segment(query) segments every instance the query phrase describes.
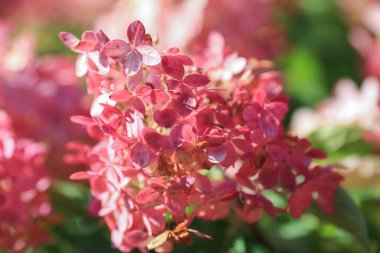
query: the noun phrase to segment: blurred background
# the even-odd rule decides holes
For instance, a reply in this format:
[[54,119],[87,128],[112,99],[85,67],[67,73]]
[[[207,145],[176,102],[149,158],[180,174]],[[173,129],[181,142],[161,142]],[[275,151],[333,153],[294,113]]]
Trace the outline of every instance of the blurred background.
[[86,209],[91,195],[87,185],[68,181],[68,174],[80,169],[80,163],[74,166],[66,164],[74,159],[67,154],[66,145],[69,140],[90,142],[83,129],[70,122],[70,115],[84,114],[88,111],[90,99],[85,97],[84,81],[76,78],[74,68],[74,56],[58,38],[59,31],[69,31],[79,36],[84,30],[103,29],[110,38],[124,38],[127,25],[137,19],[142,21],[151,35],[158,40],[160,51],[175,45],[192,55],[208,43],[209,32],[218,31],[224,36],[226,45],[237,50],[240,56],[272,60],[283,74],[287,93],[291,98],[291,110],[286,121],[289,132],[310,138],[314,146],[327,150],[328,156],[324,163],[333,164],[347,179],[344,186],[359,207],[356,213],[339,213],[334,219],[346,215],[357,221],[364,231],[355,231],[357,227],[345,227],[338,221],[333,224],[330,217],[322,217],[311,212],[296,220],[283,215],[274,220],[265,217],[256,224],[246,225],[232,217],[225,221],[196,223],[195,228],[214,237],[212,241],[194,240],[192,247],[178,246],[174,252],[201,252],[256,253],[279,252],[289,253],[346,252],[367,252],[361,245],[364,239],[374,252],[380,252],[380,158],[378,153],[380,146],[380,115],[378,106],[380,93],[380,1],[373,0],[131,0],[0,0],[0,109],[5,109],[12,117],[15,130],[19,136],[47,143],[52,151],[47,160],[47,165],[54,180],[50,192],[54,212],[48,229],[52,231],[50,243],[35,249],[31,248],[28,252],[80,253],[117,252],[111,246],[107,229],[98,218],[89,216]]

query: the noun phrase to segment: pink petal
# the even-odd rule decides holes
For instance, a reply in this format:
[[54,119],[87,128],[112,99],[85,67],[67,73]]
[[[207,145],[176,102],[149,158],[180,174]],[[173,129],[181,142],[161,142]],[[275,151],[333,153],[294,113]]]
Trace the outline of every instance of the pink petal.
[[126,42],[125,41],[116,39],[117,40],[112,40],[106,43],[104,47],[103,51],[108,57],[113,58],[115,59],[120,57],[125,54],[129,53],[131,50],[131,49],[130,45]]
[[288,208],[291,215],[295,218],[299,218],[302,214],[309,206],[312,202],[312,192],[306,189],[304,189],[300,188],[293,192],[288,202]]
[[91,41],[96,42],[96,34],[92,31],[86,31],[82,33],[81,40],[84,41]]
[[89,125],[93,124],[93,122],[92,118],[84,116],[77,115],[75,116],[71,116],[70,119],[72,122],[78,124],[86,126]]
[[170,133],[169,138],[169,142],[172,147],[177,148],[181,147],[185,142],[186,140],[183,138],[182,133],[183,124],[179,124],[174,127],[173,128]]
[[227,150],[225,146],[223,145],[218,145],[220,146],[212,147],[207,147],[206,150],[207,156],[209,161],[216,164],[220,163],[224,161],[227,155]]
[[127,36],[131,44],[136,47],[142,44],[144,40],[145,36],[145,28],[143,24],[139,21],[137,20],[132,23],[129,26],[127,30]]
[[110,99],[111,99],[117,102],[121,102],[121,103],[129,101],[133,95],[128,91],[126,90],[120,90],[115,92],[110,95]]
[[122,64],[125,70],[125,72],[128,76],[132,76],[136,75],[139,71],[141,67],[142,63],[142,57],[140,53],[136,51],[132,51],[127,54],[127,55],[123,57],[122,62]]
[[161,142],[162,136],[155,130],[151,128],[144,128],[141,132],[142,139],[144,144],[151,149],[156,152],[157,151],[161,148]]
[[158,191],[154,188],[150,186],[147,186],[136,195],[136,202],[143,205],[143,204],[147,204],[151,203],[155,201],[162,195],[160,191]]
[[198,87],[203,86],[209,83],[210,81],[207,76],[200,74],[193,74],[186,76],[184,80],[183,81],[184,83],[193,87]]
[[161,57],[159,53],[152,47],[147,45],[143,45],[136,48],[138,52],[142,55],[143,63],[148,66],[153,66],[159,64],[161,61]]
[[132,76],[128,76],[127,81],[127,86],[128,90],[133,91],[142,84],[143,78],[143,71],[141,67],[140,69],[136,74]]
[[150,159],[150,155],[148,150],[147,149],[143,144],[137,143],[131,148],[130,153],[130,159],[132,164],[136,169],[140,169],[146,167],[148,164]]
[[178,80],[180,80],[183,78],[184,74],[184,69],[183,64],[176,60],[174,56],[163,56],[162,59],[162,66],[165,72],[165,73]]
[[101,45],[105,45],[109,40],[108,36],[101,30],[99,30],[96,34],[96,38],[99,42]]
[[58,34],[62,42],[68,47],[72,50],[76,50],[73,48],[79,44],[80,40],[74,35],[70,33],[66,32],[62,32]]
[[153,104],[161,104],[166,102],[171,98],[165,90],[155,89],[151,91],[150,102]]
[[171,127],[176,123],[177,119],[177,113],[173,110],[169,108],[165,108],[165,109],[155,111],[153,115],[153,117],[156,123],[161,126],[166,128],[170,128]]
[[179,195],[169,194],[165,196],[165,204],[166,206],[174,217],[183,218],[185,214],[186,200],[183,196]]
[[235,149],[231,143],[229,142],[227,142],[223,145],[225,145],[227,152],[227,154],[225,158],[220,164],[222,167],[226,168],[234,164],[237,158]]
[[170,90],[175,90],[181,82],[177,80],[173,79],[170,79],[166,80],[167,89]]
[[87,173],[89,172],[83,171],[79,172],[76,172],[70,175],[69,179],[72,180],[82,180],[90,178],[90,175]]
[[90,41],[82,40],[75,46],[75,50],[81,51],[84,52],[88,52],[95,51],[96,49],[97,43],[94,41]]

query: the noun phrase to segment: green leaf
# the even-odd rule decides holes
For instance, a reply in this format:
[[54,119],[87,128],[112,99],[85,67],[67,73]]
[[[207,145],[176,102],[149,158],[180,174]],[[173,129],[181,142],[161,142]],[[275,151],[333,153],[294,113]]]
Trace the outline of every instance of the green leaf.
[[320,211],[315,211],[316,215],[328,221],[336,226],[352,235],[358,242],[362,245],[365,252],[371,252],[370,249],[369,240],[364,218],[361,212],[348,194],[343,188],[339,188],[335,194],[335,206],[336,210],[334,215],[327,215]]

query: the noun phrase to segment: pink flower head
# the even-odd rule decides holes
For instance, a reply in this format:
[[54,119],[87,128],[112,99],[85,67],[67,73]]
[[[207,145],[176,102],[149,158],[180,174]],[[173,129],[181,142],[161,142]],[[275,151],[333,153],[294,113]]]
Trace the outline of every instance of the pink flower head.
[[[289,213],[298,218],[310,203],[309,193],[318,192],[321,210],[331,213],[334,207],[331,196],[342,179],[337,173],[321,168],[311,166],[311,159],[324,157],[320,152],[311,148],[307,140],[285,135],[283,123],[288,107],[288,98],[282,94],[282,82],[279,74],[260,62],[250,65],[246,59],[236,58],[235,54],[229,55],[235,60],[244,62],[236,72],[234,68],[226,80],[221,74],[210,78],[213,68],[202,70],[193,65],[193,60],[175,48],[170,48],[160,55],[152,46],[150,38],[138,20],[129,26],[127,34],[128,41],[112,40],[105,45],[104,50],[110,61],[111,74],[86,75],[91,81],[92,90],[96,90],[91,114],[92,118],[78,117],[72,118],[87,128],[88,133],[97,138],[98,144],[92,147],[85,147],[79,152],[82,157],[86,155],[89,170],[72,174],[72,179],[89,179],[94,202],[99,204],[92,211],[104,218],[110,230],[113,244],[123,252],[129,252],[135,248],[146,251],[146,246],[150,249],[170,250],[173,243],[191,243],[191,236],[195,235],[207,240],[209,237],[190,228],[193,219],[215,220],[225,218],[232,209],[246,222],[256,222],[264,211],[273,218],[279,213]],[[274,190],[284,193],[284,198],[289,200],[288,206],[275,206],[262,192]],[[218,52],[217,66],[228,61]],[[329,181],[329,187],[321,190],[320,183],[325,179]],[[295,200],[302,198],[304,208],[297,209]],[[308,190],[306,196],[298,197],[300,188]],[[175,224],[175,229],[164,229],[171,223]],[[302,183],[297,182],[298,177],[306,178]],[[105,82],[110,82],[114,85],[104,86]],[[164,215],[171,221],[167,225]],[[187,207],[192,207],[193,211],[189,213]],[[214,60],[210,53],[209,60]]]
[[128,76],[133,76],[137,74],[140,70],[143,64],[147,66],[153,66],[157,65],[161,62],[161,58],[159,54],[152,46],[152,41],[150,37],[146,35],[144,25],[139,21],[135,21],[128,26],[127,32],[127,36],[129,43],[122,40],[112,40],[107,43],[104,48],[104,53],[109,57],[118,61],[124,68],[125,72]]
[[11,127],[10,117],[3,111],[0,111],[0,235],[0,248],[9,250],[12,252],[24,252],[29,247],[37,246],[49,240],[47,232],[43,228],[38,220],[50,214],[51,210],[51,206],[46,192],[51,182],[51,178],[43,164],[46,156],[46,147],[41,143],[36,143],[29,140],[17,139]]
[[91,31],[87,31],[82,34],[81,39],[78,39],[75,35],[66,32],[62,32],[59,34],[60,38],[64,43],[68,47],[72,50],[79,53],[76,63],[76,73],[78,77],[84,76],[89,69],[100,74],[106,74],[109,70],[108,62],[108,58],[104,54],[102,50],[103,46],[109,41],[109,39],[100,29],[97,33]]

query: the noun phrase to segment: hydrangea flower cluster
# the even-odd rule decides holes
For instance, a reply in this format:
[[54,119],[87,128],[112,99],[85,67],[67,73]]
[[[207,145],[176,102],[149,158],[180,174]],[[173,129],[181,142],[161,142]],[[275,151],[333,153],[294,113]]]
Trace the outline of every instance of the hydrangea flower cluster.
[[[267,62],[241,58],[232,50],[206,48],[202,56],[197,57],[197,67],[190,57],[182,53],[176,48],[170,48],[161,53],[156,50],[142,23],[137,20],[128,26],[125,40],[111,40],[102,32],[84,32],[80,40],[70,33],[63,32],[59,36],[69,48],[80,53],[79,59],[85,66],[89,93],[94,96],[90,117],[76,116],[71,119],[84,126],[90,135],[99,141],[95,146],[75,144],[70,147],[78,152],[78,160],[86,162],[89,166],[89,170],[72,174],[71,179],[89,179],[93,197],[91,211],[103,217],[110,231],[113,245],[125,253],[137,248],[144,252],[153,248],[158,252],[170,252],[173,243],[191,243],[191,233],[209,240],[209,236],[190,228],[193,219],[214,220],[225,218],[232,209],[245,222],[256,222],[264,212],[273,218],[280,213],[289,213],[297,219],[313,201],[326,213],[334,213],[334,193],[343,178],[328,167],[311,166],[312,158],[324,158],[324,153],[311,147],[307,140],[285,135],[283,121],[288,108],[288,98],[282,94],[283,87],[279,73],[271,69]],[[286,206],[275,206],[265,193],[272,192],[282,195],[287,202]]]
[[70,140],[84,140],[85,131],[79,126],[70,123],[70,115],[85,113],[90,107],[90,101],[86,101],[84,91],[78,84],[72,61],[68,57],[60,56],[49,56],[37,57],[33,38],[23,33],[12,39],[12,23],[0,21],[0,32],[1,36],[0,49],[1,56],[0,61],[0,108],[4,109],[11,118],[13,126],[18,137],[32,139],[36,141],[42,141],[48,143],[48,167],[54,168],[53,174],[57,177],[64,178],[68,177],[67,167],[62,158],[67,151],[65,145]]
[[4,111],[0,110],[0,236],[0,248],[12,250],[10,252],[24,252],[28,247],[38,245],[48,240],[48,235],[44,230],[40,223],[42,218],[48,216],[51,210],[51,206],[46,191],[50,185],[51,179],[49,174],[44,166],[44,162],[46,154],[46,147],[41,143],[37,143],[29,140],[16,138],[11,125],[10,118]]

